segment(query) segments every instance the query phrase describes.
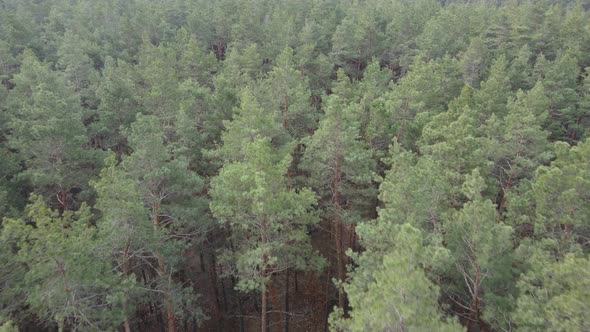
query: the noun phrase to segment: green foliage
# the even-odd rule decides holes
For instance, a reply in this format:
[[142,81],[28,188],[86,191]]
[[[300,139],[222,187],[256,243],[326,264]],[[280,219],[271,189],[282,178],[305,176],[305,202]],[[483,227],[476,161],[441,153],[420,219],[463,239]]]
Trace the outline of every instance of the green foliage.
[[3,323],[0,326],[0,332],[18,332],[18,328],[16,327],[12,321],[8,321]]
[[394,223],[409,223],[420,229],[427,230],[437,230],[440,226],[441,216],[448,208],[451,203],[450,184],[440,163],[428,157],[418,158],[411,153],[401,150],[397,145],[392,147],[391,168],[387,171],[385,179],[381,184],[379,198],[384,205],[379,209],[380,215],[395,216]]
[[322,260],[317,257],[306,235],[306,227],[318,222],[317,214],[313,210],[316,200],[315,194],[306,188],[298,191],[288,188],[285,176],[291,160],[291,155],[274,155],[269,139],[257,138],[250,142],[244,142],[241,147],[243,159],[239,161],[225,164],[219,175],[211,181],[211,211],[218,220],[229,228],[235,248],[234,252],[226,252],[224,257],[234,268],[233,272],[238,278],[237,287],[243,291],[262,291],[273,273],[292,268],[297,270],[318,269],[322,264]]
[[89,208],[83,204],[78,212],[67,211],[61,216],[55,211],[49,210],[39,196],[33,196],[25,212],[26,219],[4,219],[1,236],[3,242],[15,243],[12,251],[15,264],[24,272],[20,279],[13,287],[24,295],[26,304],[46,323],[58,325],[62,329],[91,329],[100,330],[113,328],[122,321],[121,294],[134,285],[133,280],[112,272],[110,266],[97,255],[95,249],[98,242],[96,230],[90,224],[91,213]]
[[27,51],[24,55],[20,71],[13,79],[15,86],[10,92],[7,103],[11,116],[10,126],[12,130],[8,142],[10,147],[17,150],[26,168],[20,175],[31,181],[35,189],[49,202],[61,209],[71,209],[80,205],[75,193],[86,190],[88,179],[100,165],[100,152],[89,148],[84,125],[82,121],[82,112],[76,95],[67,88],[60,74],[49,70],[48,66],[38,61],[31,52]]
[[[532,193],[534,200],[536,225],[535,230],[537,236],[548,236],[565,242],[570,245],[585,237],[588,231],[588,218],[590,214],[588,202],[588,194],[590,190],[590,184],[588,174],[589,168],[590,145],[588,140],[577,146],[569,148],[566,143],[560,142],[555,145],[556,159],[550,166],[543,166],[537,169],[532,186]],[[583,246],[587,250],[587,245]]]
[[[171,281],[171,276],[183,267],[180,258],[190,241],[199,241],[208,226],[208,219],[205,215],[207,202],[195,194],[201,191],[203,184],[202,179],[191,171],[187,159],[180,155],[176,155],[172,145],[165,145],[165,136],[160,122],[156,117],[139,115],[127,134],[133,153],[123,159],[120,165],[116,165],[114,155],[107,159],[107,165],[101,173],[101,180],[94,183],[99,196],[96,206],[102,213],[102,217],[98,224],[99,233],[103,241],[99,250],[105,260],[114,260],[116,268],[123,275],[137,274],[138,280],[143,269],[151,270],[158,276],[155,281],[143,279],[146,284],[138,291],[125,294],[127,314],[132,314],[132,308],[145,303],[152,298],[164,304],[168,298],[174,298],[173,305],[179,317],[183,319],[203,319],[203,314],[198,308],[194,308],[196,297],[191,288]],[[158,261],[158,267],[153,267],[154,260]],[[167,241],[172,236],[179,240]]]
[[256,89],[257,99],[260,100],[260,105],[264,110],[277,113],[277,117],[280,121],[284,129],[289,133],[291,137],[299,138],[310,133],[315,127],[317,115],[310,103],[311,96],[307,81],[300,71],[295,68],[293,50],[289,48],[285,48],[281,53],[276,60],[275,66],[262,81]]
[[372,117],[374,130],[382,140],[379,145],[379,149],[386,149],[389,145],[393,136],[397,137],[398,142],[407,148],[413,148],[417,140],[421,136],[423,127],[436,115],[445,111],[448,103],[460,93],[462,85],[459,68],[457,61],[448,57],[442,59],[425,62],[418,60],[411,66],[409,72],[397,84],[392,86],[391,91],[383,94],[375,100],[372,106]]
[[512,266],[512,227],[497,222],[498,218],[495,206],[491,201],[483,199],[481,194],[485,189],[485,182],[476,169],[468,178],[463,185],[463,193],[470,201],[465,204],[461,210],[446,215],[443,222],[444,232],[444,241],[450,252],[450,260],[443,273],[450,282],[448,286],[444,288],[450,298],[466,310],[465,318],[479,323],[483,319],[496,328],[505,328],[512,308],[514,290]]
[[[578,98],[576,91],[576,82],[580,71],[578,67],[576,58],[569,52],[562,55],[554,61],[548,64],[541,73],[544,76],[542,81],[548,98],[550,102],[549,113],[549,118],[552,120],[546,122],[545,126],[551,131],[552,138],[571,142],[575,141],[578,135],[575,131],[575,124],[579,118],[576,113],[576,101]],[[571,131],[569,126],[573,126]]]
[[[318,193],[326,210],[327,215],[338,214],[343,221],[353,223],[361,221],[366,211],[366,205],[370,203],[373,189],[372,182],[372,173],[375,168],[368,145],[360,139],[359,107],[354,104],[347,105],[344,99],[332,94],[326,102],[325,112],[318,129],[308,140],[304,141],[306,147],[300,168],[310,173],[310,184]],[[337,192],[340,196],[340,200],[336,202],[332,198]]]
[[566,254],[562,259],[556,260],[543,249],[532,245],[521,248],[519,254],[526,258],[527,264],[531,266],[528,271],[519,278],[518,285],[520,295],[516,304],[516,309],[513,314],[513,319],[517,326],[517,331],[536,331],[541,330],[564,331],[581,331],[588,329],[589,325],[586,314],[589,306],[588,299],[590,286],[587,279],[580,276],[587,276],[590,272],[590,262],[587,256],[571,253]]
[[364,226],[358,228],[360,236],[369,246],[365,252],[355,259],[361,268],[352,271],[352,281],[344,285],[352,311],[349,318],[338,318],[338,310],[333,313],[331,329],[335,331],[390,331],[417,330],[458,331],[462,330],[459,324],[453,320],[445,321],[437,302],[439,290],[427,277],[424,271],[424,264],[428,262],[431,248],[423,246],[423,241],[419,230],[407,224],[401,224],[385,229],[393,235],[388,250],[381,258],[376,257],[371,247],[372,240],[371,236],[372,232],[366,233]]

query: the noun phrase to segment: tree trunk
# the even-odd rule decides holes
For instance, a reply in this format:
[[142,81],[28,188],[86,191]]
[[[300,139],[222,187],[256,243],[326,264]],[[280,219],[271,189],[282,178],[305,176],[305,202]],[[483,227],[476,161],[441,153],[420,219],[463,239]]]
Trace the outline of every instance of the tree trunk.
[[[472,285],[470,288],[472,291],[471,312],[471,316],[467,326],[468,330],[471,328],[471,322],[477,322],[479,331],[484,324],[481,318],[479,297],[480,293],[480,287],[482,279],[482,276],[477,256],[477,244],[474,240],[470,241],[471,259],[475,275]],[[468,280],[466,277],[466,281]]]
[[[130,241],[128,241],[124,250],[123,257],[123,273],[126,277],[130,274],[129,261],[129,257]],[[123,305],[124,311],[125,311],[124,330],[126,332],[131,332],[129,317],[127,316],[128,312],[127,313],[128,309],[127,302],[126,300]]]
[[282,319],[279,308],[281,308],[277,299],[276,284],[275,286],[271,278],[268,283],[269,287],[270,297],[272,305],[272,310],[277,312],[274,316],[275,316],[277,320],[277,326],[278,326],[277,330],[279,331],[283,330],[282,323]]
[[[262,284],[261,305],[261,332],[267,332],[267,301],[268,303],[267,294],[267,287],[271,282],[268,269],[269,269],[268,262],[269,261],[267,253],[263,253],[262,260],[263,264],[261,273],[264,280],[268,275],[269,279]],[[262,222],[261,229],[261,242],[264,246],[264,244],[268,243],[267,231],[267,227],[266,222]]]
[[261,332],[267,332],[267,297],[266,284],[263,284],[262,288],[261,311]]
[[59,216],[62,216],[65,210],[67,210],[67,192],[64,190],[60,190],[56,195],[58,203],[58,210]]
[[498,214],[500,218],[501,218],[504,211],[505,205],[510,188],[511,190],[513,179],[514,174],[512,171],[509,176],[509,178],[506,184],[502,189],[502,196],[501,201],[498,208]]
[[224,313],[227,313],[229,309],[228,308],[228,304],[227,297],[224,280],[223,275],[223,269],[221,265],[220,264],[219,270],[220,268],[220,275],[222,276],[220,279],[222,293],[223,307]]
[[288,96],[285,96],[283,100],[284,104],[283,111],[283,128],[287,130],[289,125],[288,118],[289,103],[289,99]]
[[[240,295],[241,294],[237,294],[238,307],[239,321],[239,330],[240,332],[244,332],[245,327],[244,324],[244,320],[242,303],[242,299]],[[235,289],[236,281],[235,282],[235,277],[232,275],[230,279],[231,283],[232,289]],[[233,250],[233,245],[232,248]]]
[[284,332],[288,332],[289,328],[289,290],[290,272],[288,268],[286,271],[285,292],[285,305],[284,303],[285,309],[285,319]]
[[[336,241],[337,270],[339,282],[343,282],[344,278],[343,254],[342,235],[342,224],[339,217],[340,215],[340,202],[339,191],[341,171],[340,168],[340,152],[338,148],[336,152],[335,171],[333,182],[333,205],[335,210],[334,219],[334,226],[336,230],[335,243]],[[344,296],[342,287],[338,286],[338,303],[339,307],[344,309]]]
[[124,331],[127,332],[131,332],[130,324],[128,319],[125,319],[124,324]]
[[[169,286],[171,282],[171,277],[169,274],[168,279],[168,285],[164,286],[166,315],[167,322],[168,332],[175,332],[175,318],[173,305],[172,298],[170,294]],[[160,226],[159,221],[159,216],[160,202],[156,201],[153,205],[153,216],[154,230],[158,230]],[[162,254],[158,252],[156,253],[158,264],[158,273],[162,279],[166,273],[165,268],[165,263]]]
[[209,268],[209,280],[210,284],[209,288],[210,290],[210,294],[213,310],[213,319],[219,322],[221,321],[220,306],[216,282],[217,280],[215,268],[215,260],[213,254],[211,254],[211,262]]
[[[339,282],[342,282],[344,279],[344,273],[342,247],[342,223],[335,221],[336,233],[336,242],[337,270]],[[342,287],[339,284],[338,289],[338,305],[340,308],[344,308],[344,296]]]
[[[326,280],[325,289],[324,296],[325,294],[324,303],[325,316],[324,325],[324,332],[328,332],[328,323],[330,311],[330,297],[331,281],[330,274],[326,272]],[[331,266],[331,259],[332,258],[328,257],[328,266]]]

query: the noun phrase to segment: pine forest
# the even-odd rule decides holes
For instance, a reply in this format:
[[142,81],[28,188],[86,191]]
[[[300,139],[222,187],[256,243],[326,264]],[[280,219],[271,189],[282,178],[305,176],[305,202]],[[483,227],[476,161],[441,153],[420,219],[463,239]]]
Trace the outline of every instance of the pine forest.
[[590,0],[0,0],[0,332],[116,331],[121,332],[534,332],[590,332],[590,138]]

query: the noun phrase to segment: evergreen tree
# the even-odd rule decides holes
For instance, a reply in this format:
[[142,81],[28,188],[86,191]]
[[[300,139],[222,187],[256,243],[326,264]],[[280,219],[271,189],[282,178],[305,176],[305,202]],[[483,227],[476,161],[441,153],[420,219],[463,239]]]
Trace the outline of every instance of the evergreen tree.
[[449,208],[458,203],[452,201],[451,188],[446,172],[441,163],[428,156],[419,156],[411,152],[402,149],[396,141],[390,148],[391,156],[386,161],[390,166],[379,189],[379,198],[380,202],[378,222],[392,222],[398,224],[407,223],[418,229],[425,231],[425,237],[432,235],[434,240],[441,232],[442,216]]
[[268,138],[258,137],[251,141],[245,141],[242,145],[242,160],[225,164],[218,176],[213,179],[211,185],[211,209],[214,216],[230,230],[235,250],[226,252],[223,257],[232,265],[232,274],[238,278],[237,288],[243,292],[256,291],[261,293],[261,331],[267,331],[268,292],[272,285],[273,275],[290,268],[298,270],[318,270],[322,262],[311,247],[306,232],[307,227],[317,223],[318,219],[313,210],[316,200],[315,195],[308,189],[298,190],[288,189],[285,175],[291,162],[291,155],[277,154],[273,149]]
[[572,122],[573,122],[569,127],[571,137],[575,140],[583,141],[587,135],[588,129],[590,126],[590,67],[586,67],[585,74],[582,85],[579,88],[579,96],[576,115]]
[[294,138],[300,138],[307,135],[314,129],[316,122],[316,115],[313,108],[310,104],[311,95],[309,89],[307,80],[303,77],[301,72],[295,69],[293,50],[289,48],[284,49],[276,60],[275,66],[268,74],[256,90],[261,107],[266,110],[278,113],[277,117],[282,120],[282,125],[287,132]]
[[226,129],[221,138],[223,145],[211,153],[219,157],[225,162],[229,162],[243,159],[242,150],[242,145],[245,140],[251,142],[260,137],[265,137],[269,138],[274,146],[280,149],[285,148],[290,149],[292,143],[292,139],[281,124],[279,113],[265,110],[261,107],[256,98],[249,90],[243,90],[240,100],[240,107],[231,121],[226,120],[224,123]]
[[495,206],[491,201],[484,199],[481,195],[485,188],[484,180],[476,169],[466,180],[463,186],[463,191],[469,200],[460,211],[448,214],[443,222],[444,228],[444,239],[451,254],[450,262],[446,268],[451,284],[445,287],[446,297],[465,310],[464,318],[467,322],[467,328],[471,329],[474,325],[484,329],[489,324],[497,328],[504,328],[512,308],[512,302],[511,298],[514,294],[514,289],[512,271],[512,227],[497,222],[497,214]]
[[77,97],[66,86],[59,74],[51,71],[46,65],[38,61],[32,53],[27,51],[24,56],[20,72],[14,78],[15,88],[11,90],[8,99],[8,108],[11,116],[10,120],[11,134],[8,145],[17,150],[26,168],[22,175],[29,179],[38,193],[42,194],[51,205],[61,211],[74,208],[79,205],[80,192],[87,195],[87,183],[100,164],[100,152],[90,149],[86,135],[86,129],[82,121],[82,112]]
[[128,153],[129,148],[122,131],[129,126],[135,119],[137,113],[141,111],[140,102],[138,97],[135,93],[135,71],[131,65],[121,60],[117,61],[110,57],[105,60],[105,66],[102,72],[103,77],[97,89],[96,94],[101,101],[96,113],[96,119],[89,126],[89,132],[93,145],[103,149],[110,149],[119,154],[124,154]]
[[[352,309],[348,319],[335,319],[331,326],[334,331],[399,331],[412,330],[461,331],[461,326],[452,319],[445,321],[437,302],[439,290],[427,277],[423,267],[433,253],[431,249],[423,246],[421,232],[408,224],[404,224],[382,229],[374,226],[369,232],[359,226],[360,237],[367,246],[367,250],[355,260],[362,268],[354,271],[351,276],[352,280],[344,286]],[[372,236],[379,230],[386,230],[394,235],[391,240],[388,252],[379,259],[373,258],[372,245]]]
[[[108,249],[103,252],[108,256],[115,254],[114,258],[118,263],[117,267],[126,275],[147,270],[156,275],[155,280],[144,280],[146,289],[158,295],[155,300],[160,302],[165,311],[168,331],[174,331],[177,323],[177,319],[201,318],[201,313],[190,306],[195,299],[191,288],[176,283],[174,276],[180,268],[179,259],[190,240],[197,240],[206,227],[207,219],[205,215],[206,203],[197,195],[203,186],[202,179],[190,170],[188,160],[181,155],[177,155],[173,145],[167,144],[165,135],[160,122],[155,116],[140,116],[132,125],[128,134],[130,147],[134,150],[130,156],[124,158],[120,166],[115,167],[111,158],[109,167],[102,172],[100,181],[95,184],[100,196],[97,206],[103,213],[103,221],[99,224],[106,243],[119,250]],[[138,267],[134,270],[129,267],[136,259]],[[131,259],[138,255],[145,258]]]
[[397,137],[398,142],[407,148],[415,148],[416,142],[421,135],[423,127],[436,115],[445,111],[449,102],[459,95],[463,84],[460,79],[460,71],[458,62],[452,58],[446,57],[442,59],[427,62],[417,61],[410,67],[408,73],[397,84],[392,86],[390,91],[383,94],[372,104],[372,131],[376,131],[375,135],[379,132],[382,136],[379,146],[379,150],[386,150],[390,143],[393,136]]
[[529,268],[528,272],[519,278],[518,287],[520,293],[512,319],[513,319],[518,331],[533,331],[542,330],[565,331],[582,331],[589,328],[589,324],[586,315],[588,309],[588,291],[590,287],[587,279],[580,276],[587,276],[590,272],[590,262],[587,256],[576,253],[569,253],[557,260],[541,246],[525,246],[519,249],[519,253],[526,261]]
[[[357,105],[346,105],[338,95],[332,95],[326,102],[324,117],[321,121],[318,129],[313,136],[304,142],[306,148],[303,158],[301,168],[309,172],[312,186],[318,193],[325,217],[332,222],[335,233],[335,243],[338,277],[340,281],[344,281],[344,254],[346,243],[350,247],[354,246],[354,225],[366,218],[371,212],[371,197],[373,192],[372,177],[375,166],[366,143],[360,141],[359,112]],[[339,307],[344,308],[344,291],[339,287]]]
[[536,171],[532,186],[533,203],[535,208],[535,236],[557,240],[556,253],[560,256],[569,250],[576,243],[582,243],[586,251],[589,244],[584,240],[588,233],[588,217],[590,213],[588,201],[588,193],[590,189],[590,184],[588,176],[588,156],[590,152],[588,139],[577,146],[569,148],[566,143],[558,142],[555,146],[556,160],[552,162],[550,166],[539,167]]
[[127,289],[133,287],[133,281],[112,272],[106,261],[101,260],[96,254],[97,236],[96,229],[90,225],[91,214],[89,208],[83,204],[78,212],[67,211],[62,213],[50,210],[44,203],[41,197],[33,195],[25,213],[27,219],[4,219],[1,236],[2,242],[15,244],[11,250],[14,255],[15,266],[24,273],[19,281],[11,286],[22,293],[30,309],[48,326],[56,326],[61,330],[67,329],[72,330],[84,329],[95,330],[102,330],[114,328],[123,320],[122,303],[122,294]]
[[377,8],[357,4],[349,9],[348,15],[341,21],[333,35],[331,56],[336,64],[343,68],[346,73],[358,80],[362,77],[362,73],[364,68],[373,57],[380,57],[383,51],[382,41],[384,36],[383,30],[378,21],[380,15],[373,11]]
[[549,99],[549,116],[544,126],[551,132],[551,140],[561,140],[569,142],[575,142],[577,137],[576,128],[577,115],[576,104],[578,97],[576,90],[576,82],[578,78],[579,72],[576,59],[569,53],[565,53],[553,62],[547,64],[544,69],[539,63],[537,66],[543,76],[543,84],[546,94]]
[[498,209],[500,213],[504,212],[506,200],[512,188],[517,186],[520,180],[529,175],[540,165],[548,161],[551,157],[551,149],[547,140],[549,133],[541,128],[547,116],[548,101],[544,94],[542,85],[539,83],[525,95],[522,91],[518,91],[516,99],[508,103],[508,113],[502,121],[489,121],[486,136],[491,140],[490,145],[491,158],[495,164],[493,172],[499,186],[501,199],[498,204]]

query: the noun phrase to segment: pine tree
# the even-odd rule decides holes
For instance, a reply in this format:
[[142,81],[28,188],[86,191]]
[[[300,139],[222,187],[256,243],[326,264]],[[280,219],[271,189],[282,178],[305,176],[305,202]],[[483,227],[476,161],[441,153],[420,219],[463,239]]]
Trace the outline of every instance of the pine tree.
[[[346,243],[351,247],[354,243],[354,226],[370,214],[371,197],[374,191],[372,183],[372,174],[375,168],[368,145],[360,140],[359,111],[357,105],[347,105],[338,95],[333,95],[326,101],[324,117],[321,121],[318,129],[313,136],[304,142],[306,148],[303,158],[301,168],[310,173],[311,185],[319,194],[325,217],[332,222],[335,233],[335,244],[337,263],[338,279],[343,282],[345,275],[345,259],[344,254]],[[339,287],[339,307],[344,308],[344,291]],[[343,238],[347,236],[349,240]]]
[[498,205],[499,213],[504,213],[505,204],[510,191],[519,184],[519,181],[528,176],[540,165],[548,161],[551,157],[551,150],[548,140],[549,133],[541,128],[547,116],[548,100],[543,93],[543,85],[539,83],[525,95],[522,91],[518,92],[515,100],[510,100],[507,106],[509,112],[502,121],[489,121],[486,125],[486,135],[491,141],[488,146],[490,147],[490,157],[495,163],[493,174],[496,179],[500,189],[500,199]]
[[268,74],[260,83],[255,92],[262,108],[266,110],[279,113],[276,116],[281,119],[282,125],[292,138],[300,138],[305,136],[312,132],[317,122],[317,116],[315,111],[310,104],[311,93],[310,93],[307,80],[303,77],[301,72],[295,69],[293,50],[290,48],[285,48],[276,60],[274,68]]
[[390,17],[386,22],[385,35],[385,39],[384,43],[386,48],[383,58],[394,73],[404,74],[409,68],[412,63],[413,57],[418,53],[417,38],[422,32],[427,23],[441,8],[440,2],[429,0],[419,0],[421,1],[403,2],[393,2],[387,13]]
[[[203,185],[201,178],[190,170],[188,160],[177,152],[173,144],[166,140],[165,132],[158,117],[139,115],[127,134],[133,153],[123,159],[120,166],[114,167],[114,159],[110,159],[110,165],[102,172],[100,181],[95,184],[99,197],[97,206],[103,213],[103,219],[99,225],[106,242],[118,249],[114,259],[119,262],[118,268],[124,274],[139,273],[143,270],[154,272],[157,277],[154,284],[152,279],[145,286],[149,291],[160,295],[158,301],[162,303],[166,314],[167,331],[174,331],[178,319],[202,318],[201,312],[185,307],[193,302],[195,297],[191,288],[177,284],[173,277],[180,267],[178,259],[190,241],[197,240],[206,227],[208,220],[205,216],[206,202],[198,195]],[[132,271],[129,267],[135,255],[146,256],[138,261],[138,270]],[[111,255],[111,251],[105,250],[106,255]]]
[[468,48],[460,55],[463,78],[466,84],[474,88],[479,87],[479,84],[484,75],[485,71],[488,66],[490,56],[490,52],[481,38],[472,38]]
[[588,133],[588,129],[586,129],[590,127],[590,67],[587,67],[585,71],[585,75],[581,86],[579,86],[579,96],[576,115],[571,124],[568,128],[570,131],[570,135],[574,140],[578,140],[580,141],[584,140]]
[[391,167],[387,170],[384,179],[379,188],[379,198],[380,202],[378,222],[389,222],[397,224],[407,223],[435,237],[440,235],[442,218],[449,208],[458,203],[452,201],[451,188],[446,172],[441,163],[428,156],[419,156],[402,148],[399,143],[395,142],[390,148],[391,157],[384,161]]
[[[351,280],[344,285],[351,307],[350,318],[343,319],[336,317],[340,312],[333,312],[331,330],[336,331],[404,331],[408,330],[425,331],[462,331],[461,327],[453,318],[445,321],[438,304],[439,288],[428,279],[423,267],[436,253],[431,248],[423,246],[422,232],[408,224],[385,227],[366,224],[358,228],[361,239],[367,250],[354,260],[360,266],[351,273]],[[381,232],[386,231],[391,235],[388,250],[382,257],[374,257],[373,244],[383,245],[373,240],[373,236]],[[386,218],[386,214],[380,214],[380,218]]]
[[95,63],[87,53],[92,47],[88,41],[84,41],[83,37],[69,30],[64,33],[63,40],[58,49],[58,67],[63,70],[65,79],[67,83],[80,97],[81,104],[89,108],[96,108],[97,102],[95,94],[96,86],[98,82],[98,74],[95,69]]
[[242,145],[245,140],[251,142],[260,137],[265,137],[269,138],[274,146],[280,149],[284,148],[291,149],[292,139],[288,133],[282,125],[278,112],[273,112],[262,108],[255,97],[250,90],[246,89],[241,93],[240,103],[240,107],[231,121],[228,120],[224,121],[225,131],[221,136],[223,145],[211,153],[219,157],[225,162],[230,162],[242,159]]
[[19,281],[14,280],[12,286],[16,290],[22,291],[30,310],[45,323],[51,326],[56,326],[60,329],[76,330],[80,329],[101,330],[115,328],[123,319],[122,294],[134,286],[133,280],[113,273],[107,262],[100,259],[95,249],[98,244],[96,229],[90,225],[92,214],[84,203],[78,212],[66,211],[62,213],[50,210],[39,196],[33,195],[25,213],[26,219],[4,219],[0,242],[13,243],[14,266],[25,270]]
[[576,142],[577,135],[576,130],[576,122],[578,119],[576,109],[576,101],[578,97],[576,90],[576,82],[578,78],[579,72],[576,58],[569,53],[564,53],[554,61],[547,64],[544,69],[539,65],[535,66],[540,70],[543,77],[542,83],[545,88],[545,92],[549,100],[549,116],[544,126],[551,132],[550,140],[561,140],[569,142]]
[[495,206],[491,201],[484,199],[481,195],[485,188],[484,180],[476,169],[466,180],[463,186],[464,193],[470,201],[465,204],[461,210],[447,215],[443,222],[444,228],[444,241],[450,252],[451,259],[448,266],[447,278],[452,280],[450,285],[444,287],[446,295],[454,304],[464,309],[465,313],[463,317],[467,322],[468,330],[474,326],[485,329],[488,324],[501,329],[506,323],[505,319],[511,311],[511,297],[514,293],[512,270],[512,230],[510,226],[499,223]]
[[491,116],[503,117],[507,111],[506,104],[512,94],[510,88],[510,79],[508,73],[507,62],[505,56],[501,56],[493,61],[489,69],[489,74],[486,80],[481,83],[480,89],[476,90],[473,96],[474,106],[480,115],[479,117],[482,123]]
[[509,68],[510,81],[512,86],[512,90],[516,91],[520,89],[524,91],[531,89],[533,85],[532,69],[533,70],[531,61],[532,53],[528,45],[524,45],[524,46],[520,48],[516,56],[511,62]]
[[378,21],[379,18],[378,13],[374,12],[375,8],[368,6],[355,5],[350,7],[348,15],[341,21],[333,35],[332,40],[332,49],[330,55],[334,60],[335,63],[344,69],[346,73],[357,80],[361,79],[364,68],[370,61],[374,57],[380,57],[382,52],[382,42],[384,35],[383,30]]
[[559,256],[568,251],[570,247],[587,236],[588,232],[588,216],[590,216],[590,206],[588,202],[588,195],[590,191],[589,170],[588,164],[590,152],[590,145],[588,139],[578,145],[570,148],[565,142],[559,142],[555,144],[556,160],[552,162],[550,166],[542,166],[537,169],[532,184],[533,203],[535,208],[535,236],[556,240],[556,251]]
[[590,272],[590,262],[587,256],[577,253],[569,253],[557,260],[540,244],[534,245],[530,243],[519,248],[519,253],[530,269],[518,279],[519,296],[512,317],[518,331],[535,331],[542,330],[565,331],[582,331],[590,328],[586,315],[589,308],[588,300],[590,285],[586,277]]
[[386,150],[394,136],[397,137],[398,142],[407,148],[415,148],[416,142],[421,135],[423,127],[436,115],[446,111],[448,103],[460,94],[463,83],[460,78],[459,62],[446,56],[442,59],[427,62],[417,61],[410,67],[408,73],[396,84],[392,86],[390,91],[383,94],[373,102],[372,109],[373,130],[381,134],[379,149]]
[[135,70],[131,65],[121,60],[116,60],[110,57],[105,60],[104,68],[102,72],[103,77],[97,88],[96,95],[100,100],[100,104],[97,110],[95,119],[89,126],[89,133],[93,145],[103,149],[110,149],[120,155],[129,153],[129,148],[122,131],[129,126],[135,119],[137,113],[141,111],[140,101],[138,97],[135,93]]
[[213,51],[207,52],[197,40],[194,35],[192,35],[184,28],[180,28],[176,35],[175,46],[178,59],[177,67],[177,71],[181,79],[191,79],[203,86],[213,86],[213,78],[219,67]]
[[268,290],[272,287],[273,275],[290,268],[298,270],[318,269],[323,263],[311,248],[306,232],[307,227],[317,223],[318,219],[313,207],[316,203],[316,197],[309,189],[297,190],[287,188],[286,175],[292,156],[278,153],[272,148],[269,138],[258,137],[250,141],[243,141],[240,161],[226,163],[211,184],[211,210],[214,216],[230,230],[235,250],[226,252],[223,257],[233,267],[232,272],[238,279],[237,288],[243,292],[256,291],[261,293],[261,331],[267,331]]
[[11,116],[10,125],[12,131],[9,141],[9,146],[18,151],[27,169],[21,174],[30,180],[37,192],[43,195],[48,202],[61,211],[74,208],[79,205],[79,196],[87,193],[87,182],[100,164],[101,152],[90,149],[77,96],[68,89],[59,74],[51,71],[46,65],[38,61],[31,52],[27,51],[24,56],[20,73],[14,77],[15,88],[11,90],[8,99],[8,108]]

